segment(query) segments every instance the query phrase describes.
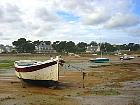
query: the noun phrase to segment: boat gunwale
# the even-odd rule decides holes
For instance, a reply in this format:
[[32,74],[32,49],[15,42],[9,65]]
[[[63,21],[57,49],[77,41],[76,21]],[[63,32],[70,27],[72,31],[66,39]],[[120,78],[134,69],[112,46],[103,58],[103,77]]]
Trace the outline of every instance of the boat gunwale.
[[15,70],[18,72],[31,72],[39,70],[53,65],[57,64],[57,61],[52,61],[54,62],[51,62],[39,65],[31,66],[23,66],[25,67],[21,66],[17,66],[17,68],[15,65]]

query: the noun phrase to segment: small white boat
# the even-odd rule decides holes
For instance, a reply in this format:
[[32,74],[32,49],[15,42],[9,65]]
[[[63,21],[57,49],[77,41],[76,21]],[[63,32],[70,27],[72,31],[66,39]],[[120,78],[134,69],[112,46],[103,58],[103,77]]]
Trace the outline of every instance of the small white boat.
[[14,66],[15,64],[15,73],[18,78],[26,80],[47,80],[58,81],[59,79],[59,64],[63,64],[64,62],[65,61],[61,58],[58,57],[58,56],[54,59],[48,60],[43,62],[39,61],[29,60],[23,60],[15,61]]
[[125,56],[120,57],[120,60],[130,60],[136,58],[132,56],[123,55]]

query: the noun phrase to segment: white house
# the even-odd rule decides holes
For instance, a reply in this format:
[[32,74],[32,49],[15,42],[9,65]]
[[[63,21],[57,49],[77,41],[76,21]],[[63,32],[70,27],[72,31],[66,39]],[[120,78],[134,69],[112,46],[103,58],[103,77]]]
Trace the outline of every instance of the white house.
[[1,53],[5,52],[5,48],[4,45],[0,44],[0,53]]
[[4,46],[5,45],[0,44],[0,53],[9,53],[13,51],[13,47],[8,45]]
[[56,53],[56,50],[53,49],[52,45],[45,45],[47,44],[43,42],[42,41],[39,45],[35,46],[35,49],[36,53]]
[[13,47],[8,45],[6,45],[5,48],[6,52],[9,53],[13,51]]
[[98,46],[94,46],[90,45],[92,46],[87,46],[86,52],[89,53],[99,52],[100,51],[100,47]]

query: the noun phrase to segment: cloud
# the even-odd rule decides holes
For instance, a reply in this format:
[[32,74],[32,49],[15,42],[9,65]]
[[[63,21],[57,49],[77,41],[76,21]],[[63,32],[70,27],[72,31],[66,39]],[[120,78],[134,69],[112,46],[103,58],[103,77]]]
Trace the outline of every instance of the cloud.
[[4,36],[3,35],[2,31],[1,33],[0,31],[0,37]]
[[[131,36],[139,36],[139,31],[132,27],[139,26],[140,19],[139,21],[140,16],[133,12],[134,5],[134,1],[132,0],[83,0],[81,3],[81,0],[29,0],[31,1],[25,0],[11,0],[0,0],[0,32],[2,32],[2,35],[0,34],[3,38],[0,39],[5,41],[2,42],[7,43],[11,43],[11,41],[15,40],[21,37],[24,37],[30,40],[49,40],[53,41],[58,40],[66,40],[81,41],[79,40],[86,41],[90,41],[95,39],[99,39],[99,35],[97,35],[97,31],[100,29],[102,32],[102,36],[109,40],[111,35],[117,36],[117,40],[122,38],[119,36],[125,36],[125,38],[131,34],[133,35]],[[8,40],[10,41],[5,40],[7,37],[8,36],[12,38]],[[115,30],[116,34],[114,35],[112,30]],[[116,30],[120,30],[121,29],[120,33]],[[102,31],[106,29],[106,32]]]
[[10,23],[13,22],[21,21],[21,19],[20,15],[22,14],[18,7],[16,5],[8,4],[3,5],[5,6],[1,5],[0,6],[0,15],[1,13],[0,18],[1,18],[0,21],[1,23],[4,22]]
[[[65,0],[61,0],[61,2],[60,4],[60,0],[58,0],[54,2],[53,3],[58,6],[56,6],[56,9],[59,9],[70,13],[80,18],[80,22],[84,24],[85,25],[94,25],[92,26],[101,25],[105,26],[104,25],[108,28],[123,27],[130,27],[132,25],[136,25],[134,24],[138,22],[138,18],[140,18],[136,16],[132,13],[134,4],[132,0],[117,0],[116,2],[112,0],[85,0],[81,2],[80,0],[71,0],[67,1]],[[124,17],[122,15],[118,15],[121,14],[125,15]],[[130,21],[131,22],[126,22],[126,20]],[[133,21],[131,20],[134,19]],[[128,14],[126,15],[124,14]]]
[[123,30],[129,34],[127,35],[133,36],[140,37],[140,27],[137,27],[129,29]]
[[54,22],[58,21],[58,16],[50,11],[48,10],[46,9],[48,8],[43,7],[42,8],[38,8],[35,13],[36,13],[36,16],[42,20],[46,22]]
[[4,34],[4,32],[0,32],[0,40],[1,38],[0,43],[2,39],[3,40],[7,40],[5,41],[10,40],[13,38],[8,35]]
[[140,22],[140,21],[139,17],[136,16],[132,14],[126,14],[118,13],[113,16],[112,17],[104,26],[107,28],[113,29],[122,28],[128,28],[129,27],[138,25]]
[[7,37],[3,37],[2,40],[6,40],[7,41],[12,39],[8,37]]
[[92,13],[83,15],[81,21],[84,23],[82,24],[89,25],[95,25],[102,24],[107,21],[110,17],[111,16],[107,15],[106,11],[103,10],[105,9],[97,8],[97,10],[94,10]]

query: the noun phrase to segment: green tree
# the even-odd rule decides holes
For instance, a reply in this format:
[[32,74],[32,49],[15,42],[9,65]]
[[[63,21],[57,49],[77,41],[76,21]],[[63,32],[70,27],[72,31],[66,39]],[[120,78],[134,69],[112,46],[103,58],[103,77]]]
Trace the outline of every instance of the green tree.
[[35,48],[34,44],[30,41],[26,41],[26,39],[25,38],[21,38],[16,41],[12,42],[12,43],[15,47],[18,53],[33,53],[35,49]]
[[53,41],[52,47],[57,51],[55,52],[59,52],[59,48],[58,48],[60,41],[56,41],[54,43]]
[[76,48],[75,50],[76,46],[75,48],[75,43],[71,41],[67,42],[68,41],[56,41],[55,43],[54,41],[52,45],[53,47],[57,52],[64,53],[70,53],[68,52],[72,53],[76,52]]
[[36,46],[40,44],[40,41],[38,40],[33,42],[34,46]]
[[133,49],[133,51],[139,51],[140,49],[140,44],[134,44]]
[[98,45],[97,42],[93,41],[88,45],[97,46]]
[[64,41],[62,41],[58,44],[57,48],[58,52],[65,53],[66,51],[66,43],[68,42]]
[[66,47],[65,48],[67,53],[75,53],[76,51],[76,47],[74,42],[70,41],[66,43]]
[[135,44],[133,43],[132,43],[130,43],[127,45],[128,49],[130,49],[132,52]]
[[51,45],[51,41],[45,41],[43,42],[47,45]]
[[76,52],[85,52],[87,45],[87,43],[81,42],[79,42],[76,46]]
[[111,43],[104,42],[106,43],[102,43],[101,46],[101,50],[104,52],[113,52],[117,50],[117,47],[113,45],[109,44]]

